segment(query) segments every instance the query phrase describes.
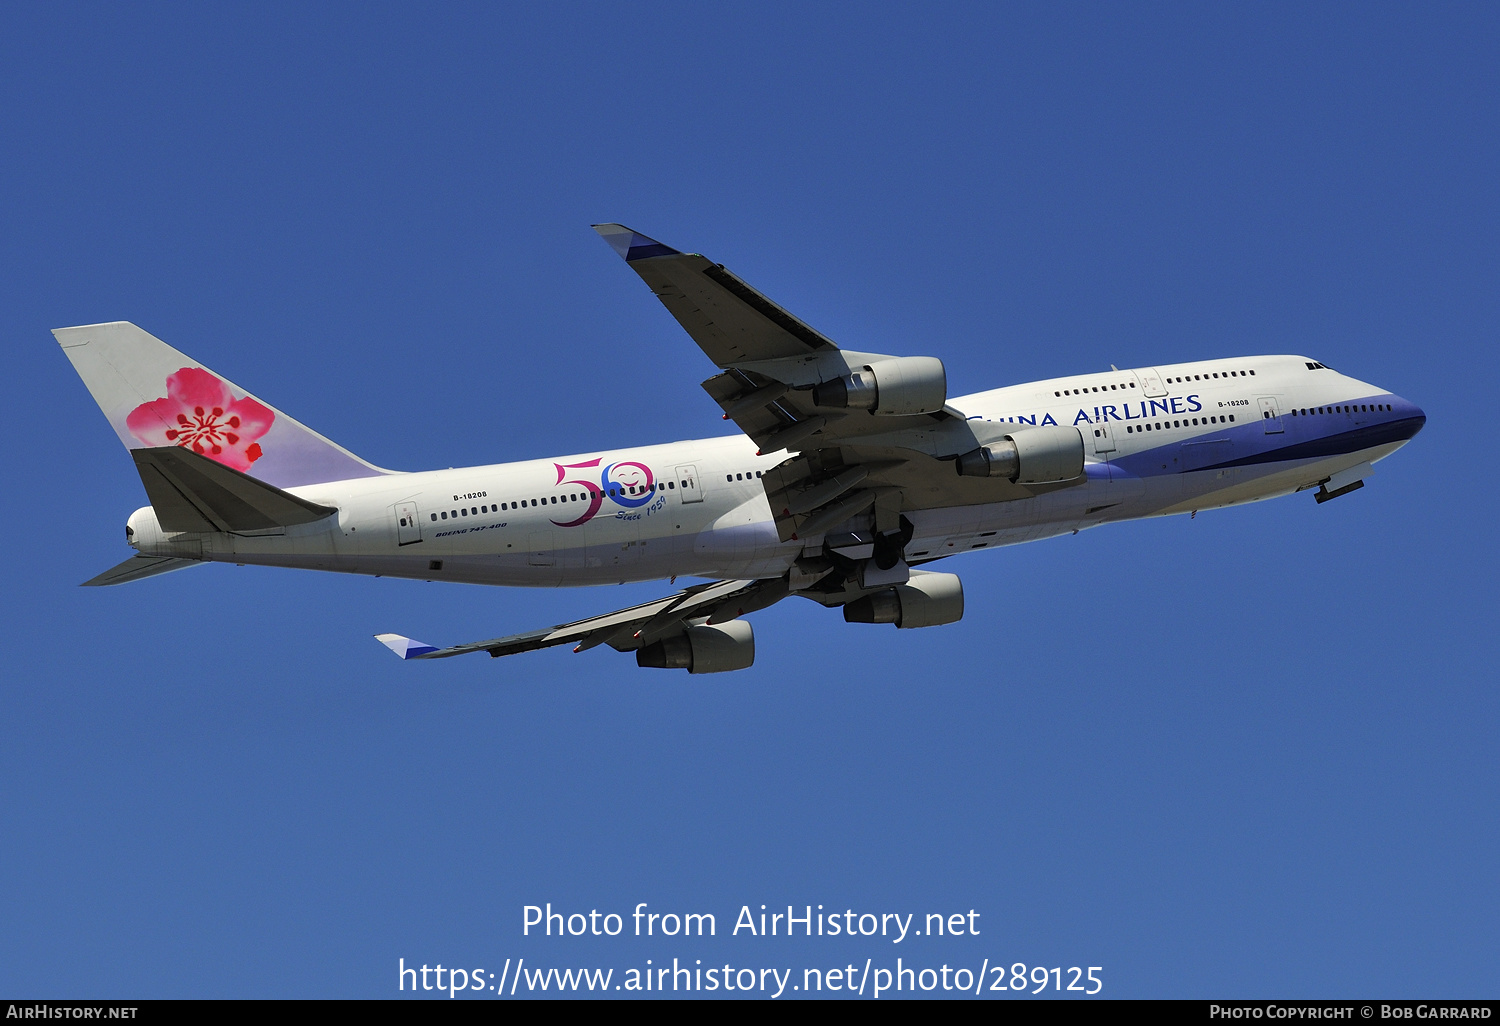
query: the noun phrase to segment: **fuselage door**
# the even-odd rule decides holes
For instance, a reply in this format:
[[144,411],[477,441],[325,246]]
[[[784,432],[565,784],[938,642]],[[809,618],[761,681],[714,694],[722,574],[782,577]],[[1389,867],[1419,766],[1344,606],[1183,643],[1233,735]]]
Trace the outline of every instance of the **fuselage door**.
[[416,504],[412,502],[397,503],[392,508],[392,514],[396,521],[398,537],[398,545],[402,546],[422,541],[421,532]]
[[1167,391],[1164,386],[1162,376],[1153,369],[1146,369],[1136,372],[1144,394],[1147,398],[1158,398],[1166,395]]
[[675,468],[677,489],[679,493],[681,503],[695,503],[703,501],[703,496],[699,486],[698,477],[695,465],[683,465]]
[[1258,403],[1266,434],[1280,433],[1284,431],[1281,415],[1277,401],[1274,397],[1259,397]]
[[1105,421],[1091,426],[1094,438],[1094,451],[1098,454],[1104,454],[1114,452],[1116,447],[1113,438],[1111,426]]

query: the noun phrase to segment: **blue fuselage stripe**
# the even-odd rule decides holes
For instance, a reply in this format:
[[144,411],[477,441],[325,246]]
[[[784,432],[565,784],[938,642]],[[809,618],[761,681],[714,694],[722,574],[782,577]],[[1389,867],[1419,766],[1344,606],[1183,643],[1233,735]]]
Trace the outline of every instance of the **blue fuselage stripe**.
[[1405,441],[1415,436],[1425,423],[1425,416],[1418,416],[1359,428],[1271,449],[1202,468],[1206,470],[1317,458],[1351,453],[1395,442]]

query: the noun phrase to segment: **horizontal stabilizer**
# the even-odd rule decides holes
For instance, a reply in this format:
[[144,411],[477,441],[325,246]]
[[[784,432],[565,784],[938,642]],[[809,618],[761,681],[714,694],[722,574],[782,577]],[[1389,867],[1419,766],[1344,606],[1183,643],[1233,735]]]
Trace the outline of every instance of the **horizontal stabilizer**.
[[190,558],[136,555],[83,583],[82,586],[104,586],[121,584],[181,569],[203,562]]
[[439,651],[436,647],[400,635],[387,633],[376,635],[376,639],[402,659],[408,659],[420,657]]
[[239,533],[280,528],[313,522],[334,514],[337,510],[305,500],[180,446],[132,449],[131,451],[159,524],[167,531]]

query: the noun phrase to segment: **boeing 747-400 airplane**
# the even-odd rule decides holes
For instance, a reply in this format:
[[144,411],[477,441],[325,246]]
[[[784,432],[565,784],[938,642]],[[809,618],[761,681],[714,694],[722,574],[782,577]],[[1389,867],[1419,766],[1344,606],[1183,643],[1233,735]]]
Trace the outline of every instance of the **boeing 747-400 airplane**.
[[116,584],[211,561],[510,586],[578,586],[683,576],[708,579],[662,599],[569,624],[442,649],[389,633],[377,638],[406,660],[485,651],[496,657],[563,644],[634,651],[638,665],[709,673],[750,667],[755,643],[745,615],[794,595],[843,610],[845,621],[911,628],[950,624],[964,615],[960,578],[931,568],[945,557],[1068,533],[1112,522],[1208,509],[1312,490],[1319,503],[1361,488],[1374,463],[1404,445],[1426,422],[1415,404],[1301,356],[1255,356],[1065,377],[950,397],[943,363],[933,356],[892,356],[844,350],[721,266],[614,224],[595,226],[720,370],[702,386],[744,434],[461,469],[402,473],[373,466],[127,321],[59,329],[53,333],[137,464],[150,504],[129,517],[125,535],[138,554],[86,584]]

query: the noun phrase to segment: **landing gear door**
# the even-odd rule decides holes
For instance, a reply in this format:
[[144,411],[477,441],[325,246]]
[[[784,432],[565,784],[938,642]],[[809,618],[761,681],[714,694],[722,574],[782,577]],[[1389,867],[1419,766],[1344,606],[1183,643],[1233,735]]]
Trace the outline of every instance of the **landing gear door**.
[[402,546],[422,541],[416,503],[406,502],[397,504],[392,507],[392,515],[396,522],[398,538],[398,545]]
[[1276,399],[1272,397],[1261,397],[1257,400],[1266,434],[1282,433],[1284,429],[1280,410]]
[[1107,423],[1099,423],[1092,426],[1094,446],[1095,453],[1101,455],[1114,452],[1116,448],[1113,438],[1111,426]]
[[682,504],[703,502],[703,496],[699,484],[696,465],[683,465],[675,468],[677,490]]

